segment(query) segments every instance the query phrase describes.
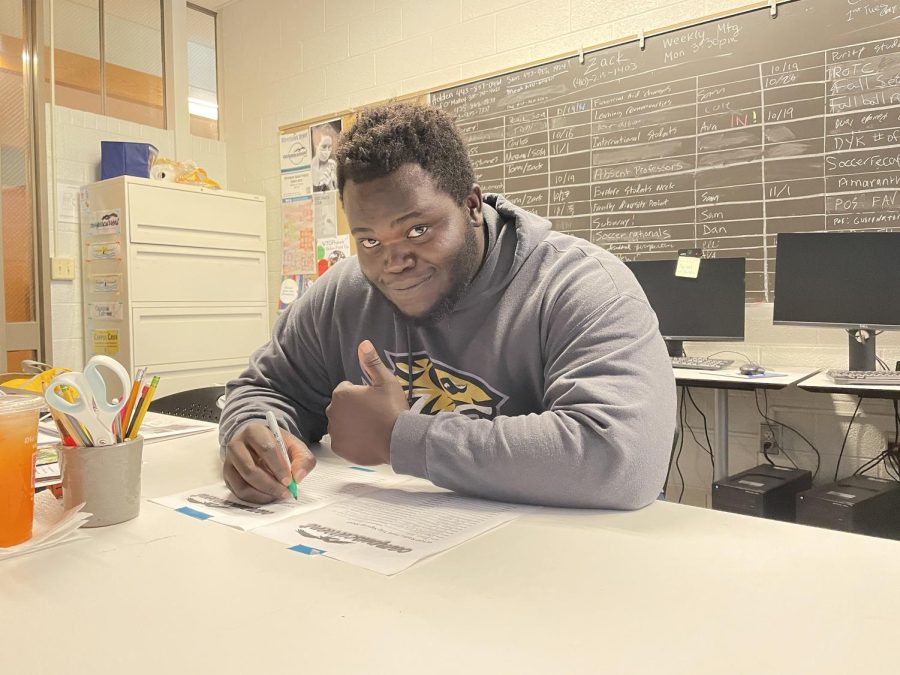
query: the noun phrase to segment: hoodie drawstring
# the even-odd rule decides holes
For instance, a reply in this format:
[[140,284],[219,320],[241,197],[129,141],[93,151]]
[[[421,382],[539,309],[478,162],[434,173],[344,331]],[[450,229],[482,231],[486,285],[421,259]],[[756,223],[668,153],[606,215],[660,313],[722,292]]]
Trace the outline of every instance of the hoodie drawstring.
[[409,407],[412,408],[412,371],[413,363],[411,349],[411,345],[410,330],[408,324],[405,327],[407,350],[407,402]]

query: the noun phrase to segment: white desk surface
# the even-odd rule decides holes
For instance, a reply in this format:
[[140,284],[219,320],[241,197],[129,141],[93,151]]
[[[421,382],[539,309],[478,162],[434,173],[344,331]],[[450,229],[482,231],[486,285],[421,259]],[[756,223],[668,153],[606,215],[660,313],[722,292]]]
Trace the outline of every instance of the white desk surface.
[[835,384],[825,372],[821,372],[797,385],[802,389],[815,392],[834,393],[842,393],[870,398],[879,398],[896,399],[900,398],[900,386],[878,385],[873,384],[853,385]]
[[[89,531],[89,539],[0,563],[0,672],[21,675],[59,670],[67,675],[105,673],[132,675],[167,673],[548,673],[702,673],[739,672],[894,673],[897,663],[887,647],[894,639],[900,590],[889,571],[900,557],[900,543],[659,502],[633,513],[549,510],[530,515],[390,578],[319,556],[311,558],[286,550],[281,544],[143,502],[141,515],[129,523]],[[145,446],[144,497],[161,496],[218,480],[220,470],[213,433]]]
[[802,381],[818,372],[819,368],[805,367],[792,367],[766,366],[766,370],[783,375],[769,377],[749,376],[742,375],[737,367],[733,367],[715,371],[698,370],[681,368],[673,368],[677,384],[681,386],[690,386],[714,388],[752,390],[750,389],[781,389]]

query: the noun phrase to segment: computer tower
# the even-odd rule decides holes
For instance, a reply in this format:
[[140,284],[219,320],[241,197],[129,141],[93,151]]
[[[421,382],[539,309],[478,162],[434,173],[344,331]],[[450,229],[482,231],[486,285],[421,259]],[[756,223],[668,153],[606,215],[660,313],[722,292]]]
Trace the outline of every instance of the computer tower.
[[810,471],[763,464],[713,483],[712,496],[712,509],[793,522],[795,518],[796,500],[797,493],[811,488],[812,480]]
[[851,476],[836,482],[807,491],[797,495],[797,522],[826,528],[895,539],[900,539],[900,483],[890,480],[865,476]]

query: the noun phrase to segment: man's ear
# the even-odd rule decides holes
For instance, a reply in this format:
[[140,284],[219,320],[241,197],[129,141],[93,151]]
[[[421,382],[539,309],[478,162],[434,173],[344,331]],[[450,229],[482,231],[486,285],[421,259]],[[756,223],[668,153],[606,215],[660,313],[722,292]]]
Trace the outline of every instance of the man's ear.
[[482,211],[483,203],[483,197],[481,189],[479,185],[475,183],[466,198],[465,202],[465,206],[468,216],[472,220],[474,225],[480,227],[483,223],[483,215]]

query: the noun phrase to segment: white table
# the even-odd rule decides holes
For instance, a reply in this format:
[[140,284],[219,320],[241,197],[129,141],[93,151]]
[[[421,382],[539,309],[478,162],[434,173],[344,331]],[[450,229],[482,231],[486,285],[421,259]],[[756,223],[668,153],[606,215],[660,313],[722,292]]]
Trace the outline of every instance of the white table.
[[715,481],[728,476],[728,390],[782,389],[802,381],[819,371],[815,368],[807,368],[767,366],[767,370],[781,375],[775,376],[746,376],[741,374],[738,368],[732,368],[714,371],[674,368],[676,384],[683,387],[711,388],[715,390],[714,399],[715,433]]
[[827,393],[836,393],[847,394],[867,398],[900,399],[900,386],[880,385],[875,384],[847,385],[834,383],[826,373],[822,372],[802,382],[799,387],[810,392]]
[[[896,672],[896,660],[890,653],[900,599],[900,586],[890,579],[890,566],[900,558],[900,543],[661,502],[635,513],[542,510],[390,578],[319,556],[306,558],[271,540],[192,518],[144,501],[140,517],[128,523],[91,531],[89,539],[0,563],[0,672],[18,675],[41,673],[151,675],[162,673],[473,674],[683,673],[762,672],[835,674]],[[146,446],[144,497],[169,494],[214,481],[220,476],[214,435],[210,433]]]

